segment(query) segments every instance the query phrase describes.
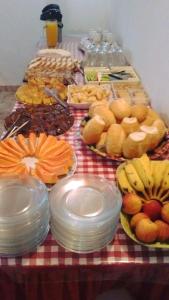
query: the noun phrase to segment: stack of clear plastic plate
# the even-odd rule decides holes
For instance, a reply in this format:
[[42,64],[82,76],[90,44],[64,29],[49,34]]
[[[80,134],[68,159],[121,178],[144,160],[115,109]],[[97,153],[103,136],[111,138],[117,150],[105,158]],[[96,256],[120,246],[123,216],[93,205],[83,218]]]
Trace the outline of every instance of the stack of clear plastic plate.
[[31,251],[35,250],[37,246],[41,244],[45,239],[49,229],[49,214],[48,193],[45,185],[32,177],[20,178],[11,177],[0,179],[0,256],[17,256],[22,255]]
[[71,251],[79,253],[88,253],[96,251],[106,246],[114,237],[118,222],[122,202],[120,193],[117,187],[112,183],[104,179],[98,177],[87,175],[75,175],[73,176],[62,180],[54,186],[49,196],[51,217],[51,231],[58,244]]

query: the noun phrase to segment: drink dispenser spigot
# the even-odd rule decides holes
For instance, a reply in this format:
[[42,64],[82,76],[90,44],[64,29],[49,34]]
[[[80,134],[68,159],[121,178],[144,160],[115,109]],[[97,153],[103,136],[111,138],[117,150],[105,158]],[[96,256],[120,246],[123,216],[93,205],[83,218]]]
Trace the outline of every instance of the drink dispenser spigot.
[[61,13],[59,5],[55,4],[49,4],[42,9],[42,14],[41,12],[40,20],[45,21],[45,33],[48,47],[56,47],[58,42],[62,42],[62,30],[63,26],[62,19],[62,13]]

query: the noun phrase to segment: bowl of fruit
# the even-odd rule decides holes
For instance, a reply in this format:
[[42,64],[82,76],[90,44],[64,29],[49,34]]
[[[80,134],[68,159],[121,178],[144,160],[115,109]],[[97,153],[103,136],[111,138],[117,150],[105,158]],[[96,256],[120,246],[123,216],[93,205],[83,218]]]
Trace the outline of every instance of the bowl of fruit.
[[160,248],[169,248],[169,160],[157,161],[151,161],[145,153],[144,155],[139,158],[129,160],[119,166],[116,173],[118,184],[123,196],[123,201],[121,215],[121,223],[124,230],[131,239],[138,243],[149,247]]

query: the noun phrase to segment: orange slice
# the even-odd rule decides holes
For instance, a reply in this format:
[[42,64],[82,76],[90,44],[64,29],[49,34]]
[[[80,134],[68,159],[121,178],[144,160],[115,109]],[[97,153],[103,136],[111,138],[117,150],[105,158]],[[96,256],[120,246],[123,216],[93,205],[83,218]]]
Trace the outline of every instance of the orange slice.
[[[1,148],[2,149],[6,150],[8,153],[8,155],[12,155],[19,158],[21,158],[25,155],[23,153],[18,151],[18,149],[16,152],[15,148],[14,148],[7,144],[7,143],[5,140],[0,142]],[[16,143],[15,140],[14,143]],[[0,151],[1,153],[1,149]]]
[[39,137],[37,139],[37,143],[35,153],[35,154],[38,158],[39,152],[42,146],[45,142],[47,138],[47,135],[44,133],[40,133]]
[[35,153],[36,147],[36,143],[37,139],[36,134],[32,132],[32,133],[29,134],[28,146],[29,148],[30,154],[32,157]]
[[28,146],[27,141],[23,135],[21,134],[20,133],[17,137],[17,141],[20,147],[24,150],[25,154],[25,155],[29,156],[30,155],[30,151]]

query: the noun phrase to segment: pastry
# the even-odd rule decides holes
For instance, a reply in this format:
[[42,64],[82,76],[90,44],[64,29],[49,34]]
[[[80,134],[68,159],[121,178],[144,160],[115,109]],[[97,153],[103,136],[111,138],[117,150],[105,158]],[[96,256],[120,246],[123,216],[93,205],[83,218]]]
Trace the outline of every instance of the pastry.
[[96,106],[94,109],[93,115],[96,116],[94,115],[99,115],[104,121],[105,122],[105,126],[104,130],[106,131],[110,126],[112,124],[116,123],[116,120],[113,113],[107,108],[102,106]]
[[158,127],[153,126],[149,126],[143,125],[139,129],[147,134],[147,148],[148,150],[152,150],[159,144],[160,138],[159,132],[157,128]]
[[123,156],[126,158],[130,158],[141,157],[142,155],[143,154],[147,152],[147,134],[144,132],[139,131],[141,132],[135,132],[130,134],[125,140],[123,144]]
[[122,98],[115,100],[110,104],[110,109],[113,113],[116,118],[120,121],[125,117],[129,117],[131,114],[131,108],[130,104],[129,104]]
[[110,156],[117,155],[121,155],[122,153],[122,146],[124,141],[126,137],[125,133],[121,125],[119,124],[112,124],[108,130],[106,140],[106,151]]
[[123,128],[126,134],[127,135],[128,135],[133,132],[138,130],[139,128],[139,124],[137,120],[137,118],[133,117],[125,117],[122,121],[121,125]]
[[88,121],[86,125],[83,130],[83,139],[85,143],[90,145],[91,144],[96,144],[98,142],[103,131],[105,126],[105,122],[103,120],[100,116],[96,116],[94,117]]
[[148,109],[147,106],[146,106],[142,104],[135,104],[137,105],[133,105],[131,108],[131,115],[132,117],[136,117],[138,121],[139,122],[140,122],[144,121],[148,113]]

